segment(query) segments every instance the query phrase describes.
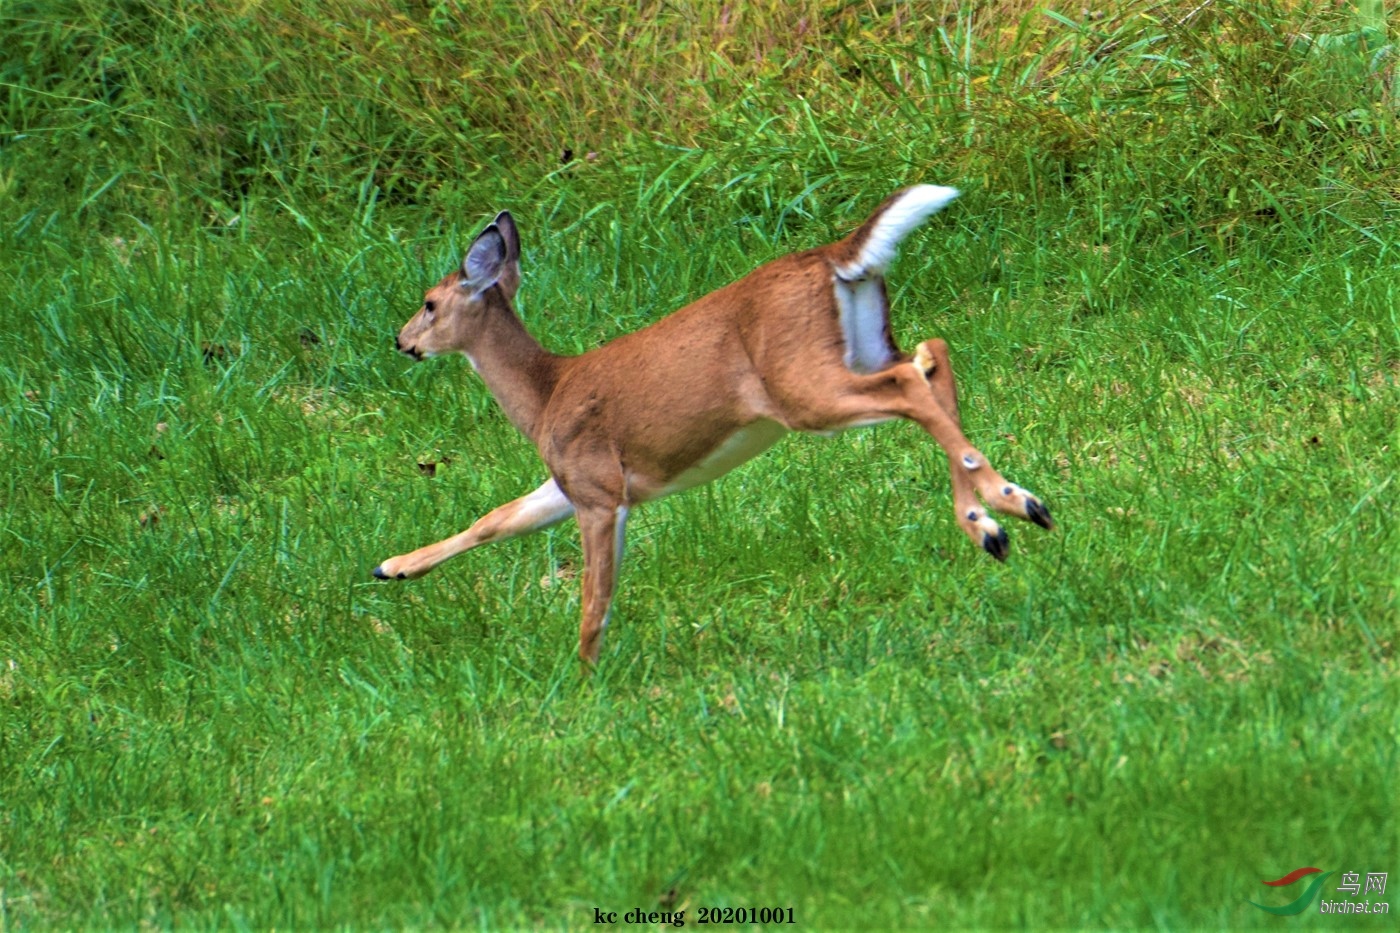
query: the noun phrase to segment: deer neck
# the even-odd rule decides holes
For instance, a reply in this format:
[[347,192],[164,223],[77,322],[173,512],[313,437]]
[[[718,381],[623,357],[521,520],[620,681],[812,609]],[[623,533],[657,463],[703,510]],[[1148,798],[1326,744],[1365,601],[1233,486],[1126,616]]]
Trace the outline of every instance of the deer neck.
[[520,431],[533,441],[543,411],[557,380],[557,365],[560,358],[546,351],[526,329],[504,297],[488,303],[482,324],[470,346],[464,353],[508,418]]

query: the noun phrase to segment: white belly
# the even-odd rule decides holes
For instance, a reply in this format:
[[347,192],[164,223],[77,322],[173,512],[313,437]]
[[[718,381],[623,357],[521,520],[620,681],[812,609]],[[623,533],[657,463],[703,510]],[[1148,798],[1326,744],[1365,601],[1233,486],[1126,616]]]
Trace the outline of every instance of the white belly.
[[693,466],[654,491],[648,491],[644,498],[650,500],[677,493],[711,481],[767,450],[787,432],[787,428],[772,420],[760,419],[734,432]]

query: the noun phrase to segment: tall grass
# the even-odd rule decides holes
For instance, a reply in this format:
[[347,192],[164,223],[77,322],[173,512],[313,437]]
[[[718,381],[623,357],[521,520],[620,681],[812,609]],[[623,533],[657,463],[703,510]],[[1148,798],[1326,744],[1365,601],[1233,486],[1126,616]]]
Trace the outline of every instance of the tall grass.
[[[594,910],[792,907],[802,927],[1263,927],[1283,923],[1246,903],[1283,901],[1258,883],[1302,865],[1383,873],[1398,863],[1395,454],[1400,348],[1393,32],[1349,7],[1219,2],[1040,9],[1024,3],[473,4],[386,2],[160,4],[59,0],[0,6],[0,285],[7,297],[0,349],[0,926],[593,926]],[[393,352],[392,334],[494,209],[512,208],[526,236],[521,315],[550,348],[572,353],[649,322],[776,255],[842,235],[894,187],[921,179],[965,186],[967,197],[909,242],[890,279],[899,339],[949,338],[969,434],[1008,475],[1046,498],[1062,528],[1050,538],[1019,528],[1006,567],[975,553],[955,527],[938,451],[910,427],[791,440],[717,484],[635,514],[619,602],[599,675],[582,682],[574,659],[579,551],[572,528],[472,553],[409,586],[376,585],[367,573],[382,558],[444,536],[540,482],[543,467],[459,360],[413,365]],[[1295,922],[1384,928],[1386,920],[1315,915]]]
[[1334,57],[1310,54],[1323,37],[1357,34],[1346,15],[1312,5],[1205,3],[1180,11],[1172,5],[1131,3],[1073,17],[1026,3],[776,3],[619,6],[603,2],[496,4],[358,2],[225,4],[48,1],[9,3],[3,80],[10,196],[25,204],[99,215],[128,212],[147,220],[177,211],[215,225],[242,216],[248,201],[329,197],[336,202],[461,205],[480,195],[548,198],[562,191],[629,191],[670,162],[672,186],[686,202],[724,191],[723,211],[769,209],[806,191],[843,200],[863,187],[854,180],[935,176],[977,181],[997,197],[1042,200],[1085,189],[1164,233],[1201,223],[1217,231],[1322,189],[1327,203],[1372,218],[1395,191],[1390,47],[1370,48],[1369,72],[1337,71]]

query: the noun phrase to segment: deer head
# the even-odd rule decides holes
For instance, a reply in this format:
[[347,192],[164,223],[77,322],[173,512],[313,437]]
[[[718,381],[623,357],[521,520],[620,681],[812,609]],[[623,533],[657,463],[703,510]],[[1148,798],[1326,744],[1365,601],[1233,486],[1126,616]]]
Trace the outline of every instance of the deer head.
[[504,313],[513,316],[512,301],[520,283],[520,243],[516,226],[509,212],[503,212],[475,238],[458,269],[450,273],[426,293],[422,306],[397,335],[397,349],[417,360],[453,352],[461,352],[471,356],[473,347],[492,316]]

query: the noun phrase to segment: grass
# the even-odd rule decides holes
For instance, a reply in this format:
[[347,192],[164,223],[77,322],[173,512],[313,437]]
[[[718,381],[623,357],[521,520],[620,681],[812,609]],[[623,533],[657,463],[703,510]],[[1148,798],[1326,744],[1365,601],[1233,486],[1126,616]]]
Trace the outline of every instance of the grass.
[[[586,927],[605,911],[788,906],[805,928],[1146,928],[1385,927],[1378,917],[1271,917],[1246,903],[1292,899],[1258,884],[1299,866],[1386,873],[1399,863],[1396,460],[1400,333],[1390,75],[1366,70],[1344,94],[1300,37],[1344,27],[1306,12],[1215,4],[1190,23],[1138,6],[1069,26],[1012,5],[791,6],[824,26],[792,41],[781,6],[755,4],[713,56],[695,52],[716,11],[628,26],[622,10],[538,5],[538,31],[501,33],[501,123],[478,135],[415,117],[414,79],[437,74],[468,116],[484,113],[436,60],[502,22],[504,6],[448,41],[449,4],[326,8],[347,59],[331,68],[320,33],[274,4],[221,7],[72,2],[7,8],[0,283],[9,298],[1,342],[0,504],[0,927]],[[957,182],[970,193],[908,242],[890,278],[897,336],[905,346],[938,334],[952,344],[968,434],[1008,477],[1046,499],[1061,527],[1052,537],[1018,524],[1008,565],[992,563],[955,528],[941,453],[910,425],[787,441],[714,485],[634,513],[620,599],[597,676],[581,679],[575,657],[580,556],[573,526],[474,552],[408,586],[375,584],[368,571],[385,557],[445,536],[542,480],[541,466],[460,359],[414,365],[393,352],[392,335],[494,209],[512,208],[526,238],[521,316],[551,349],[573,353],[649,322],[775,256],[841,235],[899,183]],[[565,80],[577,29],[602,38],[639,29],[599,58],[613,83]],[[526,102],[529,74],[598,100]],[[563,167],[547,126],[594,132]],[[669,81],[719,106],[647,100]],[[411,40],[431,47],[413,68],[389,64]],[[401,15],[402,33],[360,26]],[[353,91],[379,69],[376,95]]]

